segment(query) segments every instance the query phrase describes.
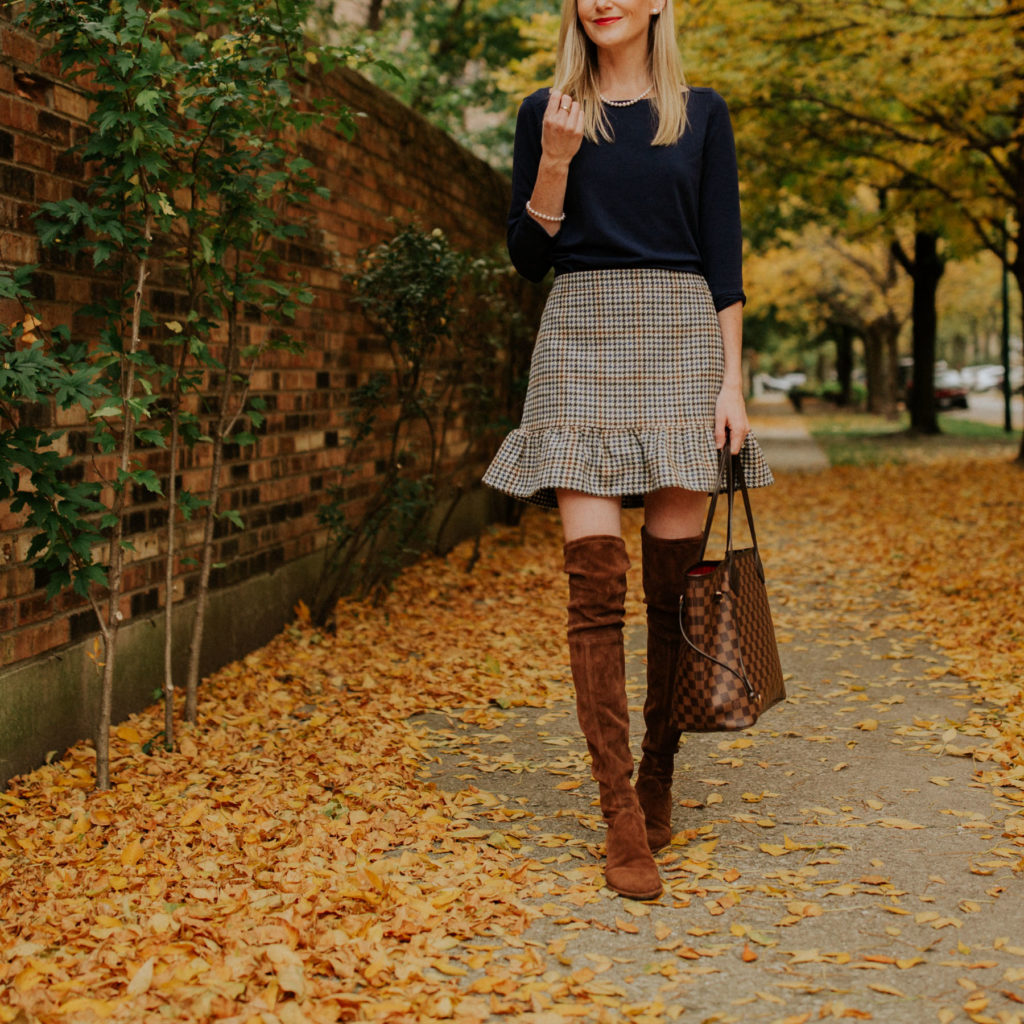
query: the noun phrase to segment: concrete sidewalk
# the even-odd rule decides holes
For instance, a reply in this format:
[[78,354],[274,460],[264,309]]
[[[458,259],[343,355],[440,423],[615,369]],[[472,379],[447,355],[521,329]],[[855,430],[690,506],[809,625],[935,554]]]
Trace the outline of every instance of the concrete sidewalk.
[[[526,956],[537,988],[532,1012],[515,1018],[549,1024],[570,1020],[658,1022],[679,1019],[715,1024],[804,1024],[817,1020],[856,1019],[898,1024],[968,1021],[984,1024],[1020,1024],[1024,1019],[1024,942],[1021,913],[1024,820],[1017,805],[976,779],[976,766],[958,747],[954,725],[974,695],[966,683],[949,675],[937,648],[871,623],[872,614],[825,571],[817,582],[773,591],[786,609],[787,631],[779,640],[789,698],[744,734],[686,734],[677,759],[673,845],[658,856],[666,891],[658,901],[641,904],[619,898],[601,885],[603,825],[573,704],[510,710],[497,731],[434,713],[424,723],[424,744],[436,757],[431,779],[444,790],[482,790],[480,828],[504,834],[522,856],[525,899],[540,916],[505,952],[510,977],[520,978]],[[769,402],[751,408],[755,430],[784,488],[786,473],[825,470],[825,459],[797,413]],[[626,629],[634,753],[642,733],[645,630],[636,624]],[[793,528],[782,542],[800,549],[801,535]],[[452,954],[472,966],[473,945]],[[488,814],[488,805],[514,811],[510,817]]]
[[748,413],[753,431],[773,471],[789,472],[798,471],[815,472],[828,469],[829,462],[821,446],[811,437],[804,417],[795,411],[785,395],[767,395],[748,402]]
[[[746,734],[686,735],[677,760],[675,843],[658,857],[666,892],[648,905],[624,900],[601,887],[599,848],[604,834],[573,706],[511,712],[500,732],[483,732],[433,715],[431,738],[462,754],[442,753],[433,780],[444,789],[475,786],[524,815],[515,826],[482,820],[483,828],[504,830],[520,847],[523,863],[554,876],[538,898],[543,916],[523,935],[555,997],[535,1003],[544,1024],[565,1020],[693,1020],[713,1022],[796,1022],[847,1017],[901,1024],[969,1019],[1020,1023],[1017,1000],[1024,999],[1024,940],[1021,936],[1019,850],[1002,839],[1007,807],[975,781],[971,760],[948,755],[932,733],[945,728],[960,682],[931,676],[936,658],[927,650],[903,648],[897,638],[861,644],[839,637],[797,637],[783,652],[790,699]],[[634,749],[642,732],[642,651],[634,646],[629,663]],[[1000,1016],[971,1016],[967,1004],[998,1008]],[[586,996],[572,983],[600,968]]]

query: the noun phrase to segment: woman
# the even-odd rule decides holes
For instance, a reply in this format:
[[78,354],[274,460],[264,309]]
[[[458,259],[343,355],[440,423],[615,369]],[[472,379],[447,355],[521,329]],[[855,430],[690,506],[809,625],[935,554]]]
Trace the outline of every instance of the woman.
[[[661,881],[652,854],[671,841],[672,765],[680,734],[669,726],[673,674],[680,642],[676,615],[681,576],[697,556],[707,494],[715,485],[719,447],[742,453],[748,486],[762,486],[773,480],[749,429],[741,382],[742,248],[735,149],[727,108],[716,92],[684,85],[669,0],[564,0],[554,87],[530,95],[521,106],[516,131],[508,244],[513,263],[523,275],[539,282],[553,265],[556,275],[538,333],[522,424],[507,437],[483,479],[498,490],[561,512],[569,586],[568,637],[578,716],[590,752],[607,828],[605,877],[610,888],[627,897],[647,900],[661,894]],[[643,504],[642,571],[649,631],[643,755],[633,787],[622,633],[628,560],[621,530],[621,508]]]

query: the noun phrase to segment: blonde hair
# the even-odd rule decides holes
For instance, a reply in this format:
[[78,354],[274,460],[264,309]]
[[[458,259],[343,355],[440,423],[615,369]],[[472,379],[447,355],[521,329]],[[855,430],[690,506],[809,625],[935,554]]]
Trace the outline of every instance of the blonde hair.
[[[578,15],[577,0],[563,0],[554,79],[554,88],[580,101],[584,110],[584,136],[593,142],[613,140],[613,132],[601,101],[598,80],[597,48],[587,36]],[[679,140],[686,128],[686,85],[678,48],[676,43],[672,0],[662,0],[661,13],[651,18],[648,36],[648,69],[653,86],[650,100],[658,126],[652,145],[671,145]]]

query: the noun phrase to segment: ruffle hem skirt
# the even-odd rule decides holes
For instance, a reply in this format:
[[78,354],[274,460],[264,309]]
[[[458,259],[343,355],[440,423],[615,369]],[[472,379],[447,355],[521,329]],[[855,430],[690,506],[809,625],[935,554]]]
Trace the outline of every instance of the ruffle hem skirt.
[[[521,425],[507,436],[482,480],[491,487],[541,507],[556,508],[555,489],[564,488],[595,495],[621,497],[624,508],[642,506],[644,494],[668,486],[708,493],[716,486],[718,458],[714,437],[715,407],[723,376],[723,344],[716,312],[705,278],[696,274],[642,267],[565,273],[556,277],[544,311],[531,361],[529,381]],[[773,477],[753,434],[747,436],[741,455],[748,487],[771,485]]]

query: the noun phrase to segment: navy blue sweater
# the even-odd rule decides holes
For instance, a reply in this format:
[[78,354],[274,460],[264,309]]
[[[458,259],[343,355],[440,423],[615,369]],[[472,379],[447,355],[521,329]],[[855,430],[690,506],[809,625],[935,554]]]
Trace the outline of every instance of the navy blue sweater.
[[690,87],[687,100],[687,127],[681,139],[673,146],[651,146],[655,129],[650,103],[642,101],[627,107],[605,106],[615,141],[594,143],[585,138],[569,169],[564,209],[566,217],[553,239],[524,209],[534,187],[541,154],[541,125],[550,90],[539,90],[525,99],[518,114],[513,157],[513,187],[508,229],[508,247],[514,267],[529,280],[540,281],[552,266],[556,274],[595,269],[642,267],[696,272],[706,277],[717,311],[745,298],[742,282],[742,245],[736,153],[726,101],[712,89]]

